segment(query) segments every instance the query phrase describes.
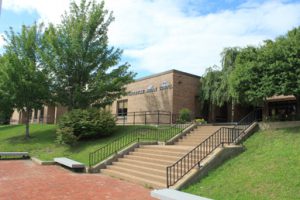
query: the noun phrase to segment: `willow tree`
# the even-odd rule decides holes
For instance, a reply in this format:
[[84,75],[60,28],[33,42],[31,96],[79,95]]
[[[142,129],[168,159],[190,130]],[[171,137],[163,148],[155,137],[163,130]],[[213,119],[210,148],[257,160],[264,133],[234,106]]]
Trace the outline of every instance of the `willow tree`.
[[208,105],[208,109],[207,112],[211,112],[213,108],[213,106],[217,101],[216,91],[220,85],[221,79],[221,71],[215,68],[210,67],[210,68],[207,69],[204,75],[201,79],[200,81],[201,83],[199,94],[202,110],[207,109],[204,105]]
[[235,106],[236,103],[232,97],[232,95],[230,89],[230,84],[229,79],[230,75],[234,69],[235,67],[236,59],[239,53],[240,49],[241,48],[235,47],[231,47],[233,48],[225,48],[221,54],[222,60],[221,59],[222,67],[221,79],[219,87],[216,89],[215,93],[216,99],[216,103],[218,106],[222,106],[226,103],[231,103],[231,118],[232,122],[234,120]]
[[[233,110],[232,113],[232,120],[234,113],[234,105],[232,95],[230,90],[230,86],[229,79],[231,73],[235,67],[235,62],[240,49],[236,47],[231,48],[225,48],[221,54],[222,59],[221,62],[222,66],[221,70],[217,70],[209,67],[201,81],[202,85],[200,91],[200,95],[202,100],[209,102],[209,110],[212,111],[212,105],[222,106],[226,103],[231,102]],[[202,104],[203,106],[203,101]]]
[[114,19],[111,12],[104,9],[104,2],[98,3],[95,1],[88,1],[82,0],[80,4],[77,4],[73,1],[70,5],[70,12],[63,15],[61,23],[57,25],[50,25],[46,31],[43,41],[43,53],[42,57],[43,65],[46,66],[51,76],[51,89],[55,101],[71,109],[76,108],[85,108],[91,105],[102,107],[111,103],[125,93],[125,85],[131,82],[135,74],[129,71],[129,63],[120,64],[122,51],[109,45],[107,32],[110,24]]

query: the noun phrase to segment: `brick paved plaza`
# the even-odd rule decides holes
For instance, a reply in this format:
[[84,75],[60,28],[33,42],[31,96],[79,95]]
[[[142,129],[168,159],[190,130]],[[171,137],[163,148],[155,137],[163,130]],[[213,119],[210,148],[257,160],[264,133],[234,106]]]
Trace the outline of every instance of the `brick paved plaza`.
[[104,200],[147,200],[154,199],[150,197],[150,191],[142,186],[123,181],[99,174],[84,174],[74,173],[57,165],[49,166],[42,166],[34,163],[30,160],[2,160],[0,163],[0,200],[39,200],[58,199],[62,200],[73,199],[87,200],[91,199]]

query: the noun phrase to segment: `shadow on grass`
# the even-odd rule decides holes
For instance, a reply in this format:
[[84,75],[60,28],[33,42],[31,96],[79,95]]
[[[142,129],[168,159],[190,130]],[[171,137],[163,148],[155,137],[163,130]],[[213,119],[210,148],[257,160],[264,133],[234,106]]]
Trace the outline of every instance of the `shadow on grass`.
[[19,134],[20,135],[10,137],[4,140],[11,144],[18,144],[22,143],[22,144],[26,143],[28,144],[37,142],[41,144],[47,144],[54,143],[55,141],[55,130],[51,130],[44,130],[32,131],[30,135],[30,138],[25,138],[25,129],[24,132]]
[[3,125],[5,126],[0,126],[0,131],[4,131],[11,130],[11,129],[23,126],[24,125]]
[[294,127],[292,128],[288,128],[284,129],[284,132],[291,134],[300,134],[300,127]]

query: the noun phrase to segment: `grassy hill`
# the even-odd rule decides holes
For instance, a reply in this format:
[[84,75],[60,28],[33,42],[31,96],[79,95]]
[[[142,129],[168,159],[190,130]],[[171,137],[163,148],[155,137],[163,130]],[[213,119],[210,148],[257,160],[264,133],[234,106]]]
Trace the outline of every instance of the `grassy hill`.
[[[65,145],[59,145],[55,143],[56,135],[55,133],[56,129],[56,125],[36,124],[31,124],[30,127],[30,132],[31,138],[28,140],[25,139],[25,125],[20,125],[0,126],[0,151],[27,151],[31,156],[36,157],[42,160],[51,160],[55,157],[68,157],[75,160],[88,164],[88,159],[89,153],[94,151],[121,136],[125,136],[129,133],[133,132],[134,129],[143,128],[143,127],[154,131],[165,131],[169,130],[175,134],[180,130],[173,127],[171,130],[169,126],[152,127],[154,126],[117,126],[114,134],[108,137],[90,140],[80,141],[76,145],[72,147]],[[162,136],[163,141],[165,136]]]
[[257,199],[262,200],[287,200],[300,199],[300,128],[295,128],[263,131],[257,132],[244,143],[247,150],[238,156],[228,161],[220,167],[210,173],[207,177],[183,190],[186,192],[218,200],[253,200]]

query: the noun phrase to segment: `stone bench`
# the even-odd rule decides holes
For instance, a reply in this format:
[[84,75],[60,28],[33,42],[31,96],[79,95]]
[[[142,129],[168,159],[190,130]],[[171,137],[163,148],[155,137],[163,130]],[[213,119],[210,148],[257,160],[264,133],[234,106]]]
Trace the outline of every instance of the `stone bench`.
[[198,196],[192,194],[186,193],[172,189],[161,189],[159,190],[155,190],[151,191],[151,196],[158,199],[163,200],[212,200],[210,199]]
[[73,169],[82,169],[86,166],[85,165],[81,163],[70,159],[65,157],[60,157],[58,158],[54,158],[54,161],[60,164]]
[[29,153],[27,152],[0,152],[0,158],[5,157],[7,158],[12,157],[16,157],[29,158]]

